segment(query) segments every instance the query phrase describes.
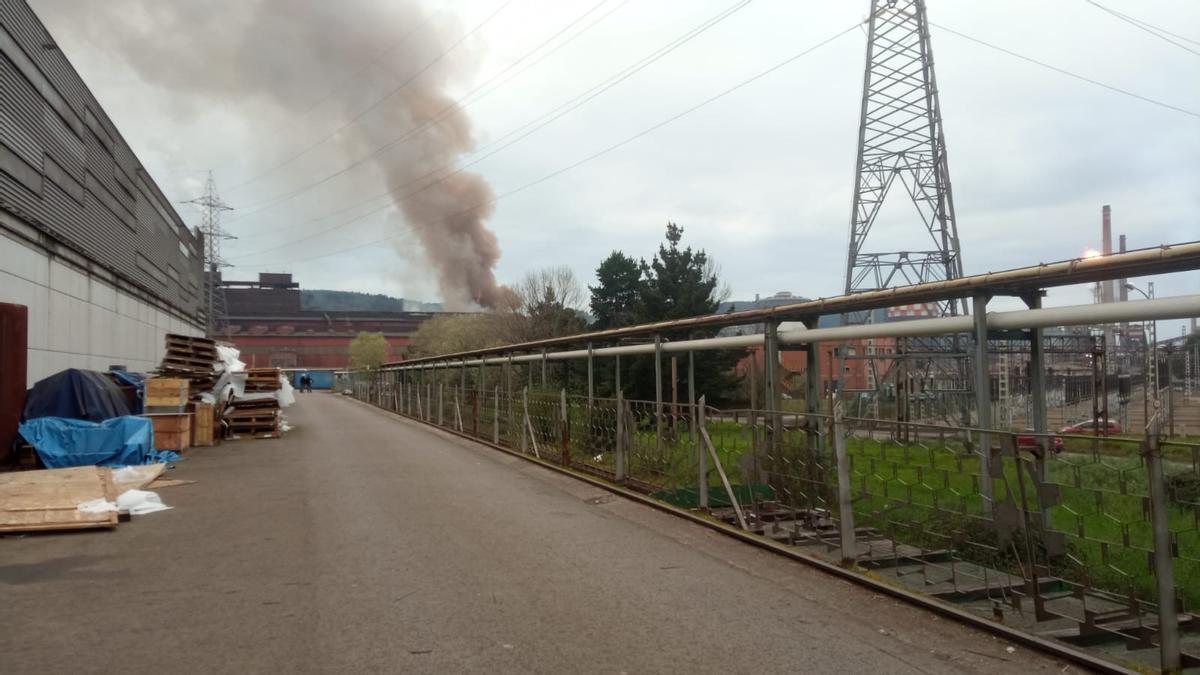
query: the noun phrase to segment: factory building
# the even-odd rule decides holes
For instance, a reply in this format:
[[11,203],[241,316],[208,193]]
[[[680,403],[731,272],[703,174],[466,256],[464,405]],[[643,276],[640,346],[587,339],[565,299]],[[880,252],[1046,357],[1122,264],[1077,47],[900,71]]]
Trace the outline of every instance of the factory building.
[[306,300],[303,292],[290,274],[260,273],[256,281],[221,280],[228,314],[220,339],[232,342],[241,352],[241,357],[248,365],[306,369],[343,369],[349,365],[349,344],[361,332],[378,332],[383,334],[389,345],[387,360],[398,360],[412,333],[433,314],[425,312],[338,309]]
[[24,341],[27,384],[69,367],[105,370],[115,364],[142,371],[155,367],[162,358],[164,333],[203,334],[202,245],[199,235],[188,229],[30,7],[22,1],[0,3],[0,310],[5,327],[26,323],[26,330],[5,330],[0,349],[13,357],[14,348]]

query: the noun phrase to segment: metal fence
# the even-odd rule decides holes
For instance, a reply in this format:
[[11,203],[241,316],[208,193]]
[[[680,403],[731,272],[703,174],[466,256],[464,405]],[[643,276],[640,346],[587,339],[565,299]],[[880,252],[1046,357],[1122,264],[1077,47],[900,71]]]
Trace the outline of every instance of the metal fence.
[[517,387],[510,377],[493,382],[385,371],[351,374],[345,386],[355,398],[416,419],[617,483],[686,509],[694,509],[825,560],[846,564],[1012,626],[1146,667],[1200,667],[1200,624],[1190,610],[1200,604],[1200,444],[1160,441],[1156,417],[1144,438],[1044,435],[851,417],[838,404],[833,415],[752,409],[717,409],[706,405],[570,395],[565,389]]

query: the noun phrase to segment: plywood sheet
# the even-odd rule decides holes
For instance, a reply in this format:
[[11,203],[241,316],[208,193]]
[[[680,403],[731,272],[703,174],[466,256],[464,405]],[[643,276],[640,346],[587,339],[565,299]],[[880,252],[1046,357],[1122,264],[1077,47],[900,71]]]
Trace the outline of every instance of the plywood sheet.
[[167,466],[164,462],[145,465],[126,467],[119,469],[113,470],[112,474],[116,489],[118,495],[130,489],[140,489],[145,487],[162,475]]
[[13,472],[0,474],[0,532],[111,527],[117,524],[116,512],[88,513],[78,511],[77,504],[96,499],[115,499],[116,489],[111,469],[88,466],[46,470]]

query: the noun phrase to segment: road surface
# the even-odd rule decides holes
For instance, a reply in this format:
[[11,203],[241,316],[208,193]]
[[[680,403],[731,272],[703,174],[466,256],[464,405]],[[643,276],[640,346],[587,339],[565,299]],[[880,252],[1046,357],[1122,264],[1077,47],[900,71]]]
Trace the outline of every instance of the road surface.
[[0,673],[345,672],[471,672],[618,673],[673,672],[876,672],[880,673],[1079,672],[1074,668],[981,633],[543,468],[331,394],[305,394],[287,414],[295,428],[280,440],[242,441],[196,451],[167,476],[196,482],[159,491],[173,510],[136,517],[113,531],[0,537],[0,601],[5,619],[0,634]]

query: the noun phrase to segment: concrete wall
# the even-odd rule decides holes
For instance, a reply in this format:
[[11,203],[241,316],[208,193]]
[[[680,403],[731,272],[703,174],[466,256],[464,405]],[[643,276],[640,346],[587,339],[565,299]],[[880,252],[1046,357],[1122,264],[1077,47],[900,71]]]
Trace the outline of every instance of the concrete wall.
[[138,293],[102,270],[93,268],[83,259],[60,255],[0,228],[0,301],[28,306],[29,317],[27,385],[66,368],[82,368],[102,371],[115,364],[121,364],[133,371],[144,371],[157,367],[164,353],[163,336],[168,332],[202,336],[204,330],[148,294]]

